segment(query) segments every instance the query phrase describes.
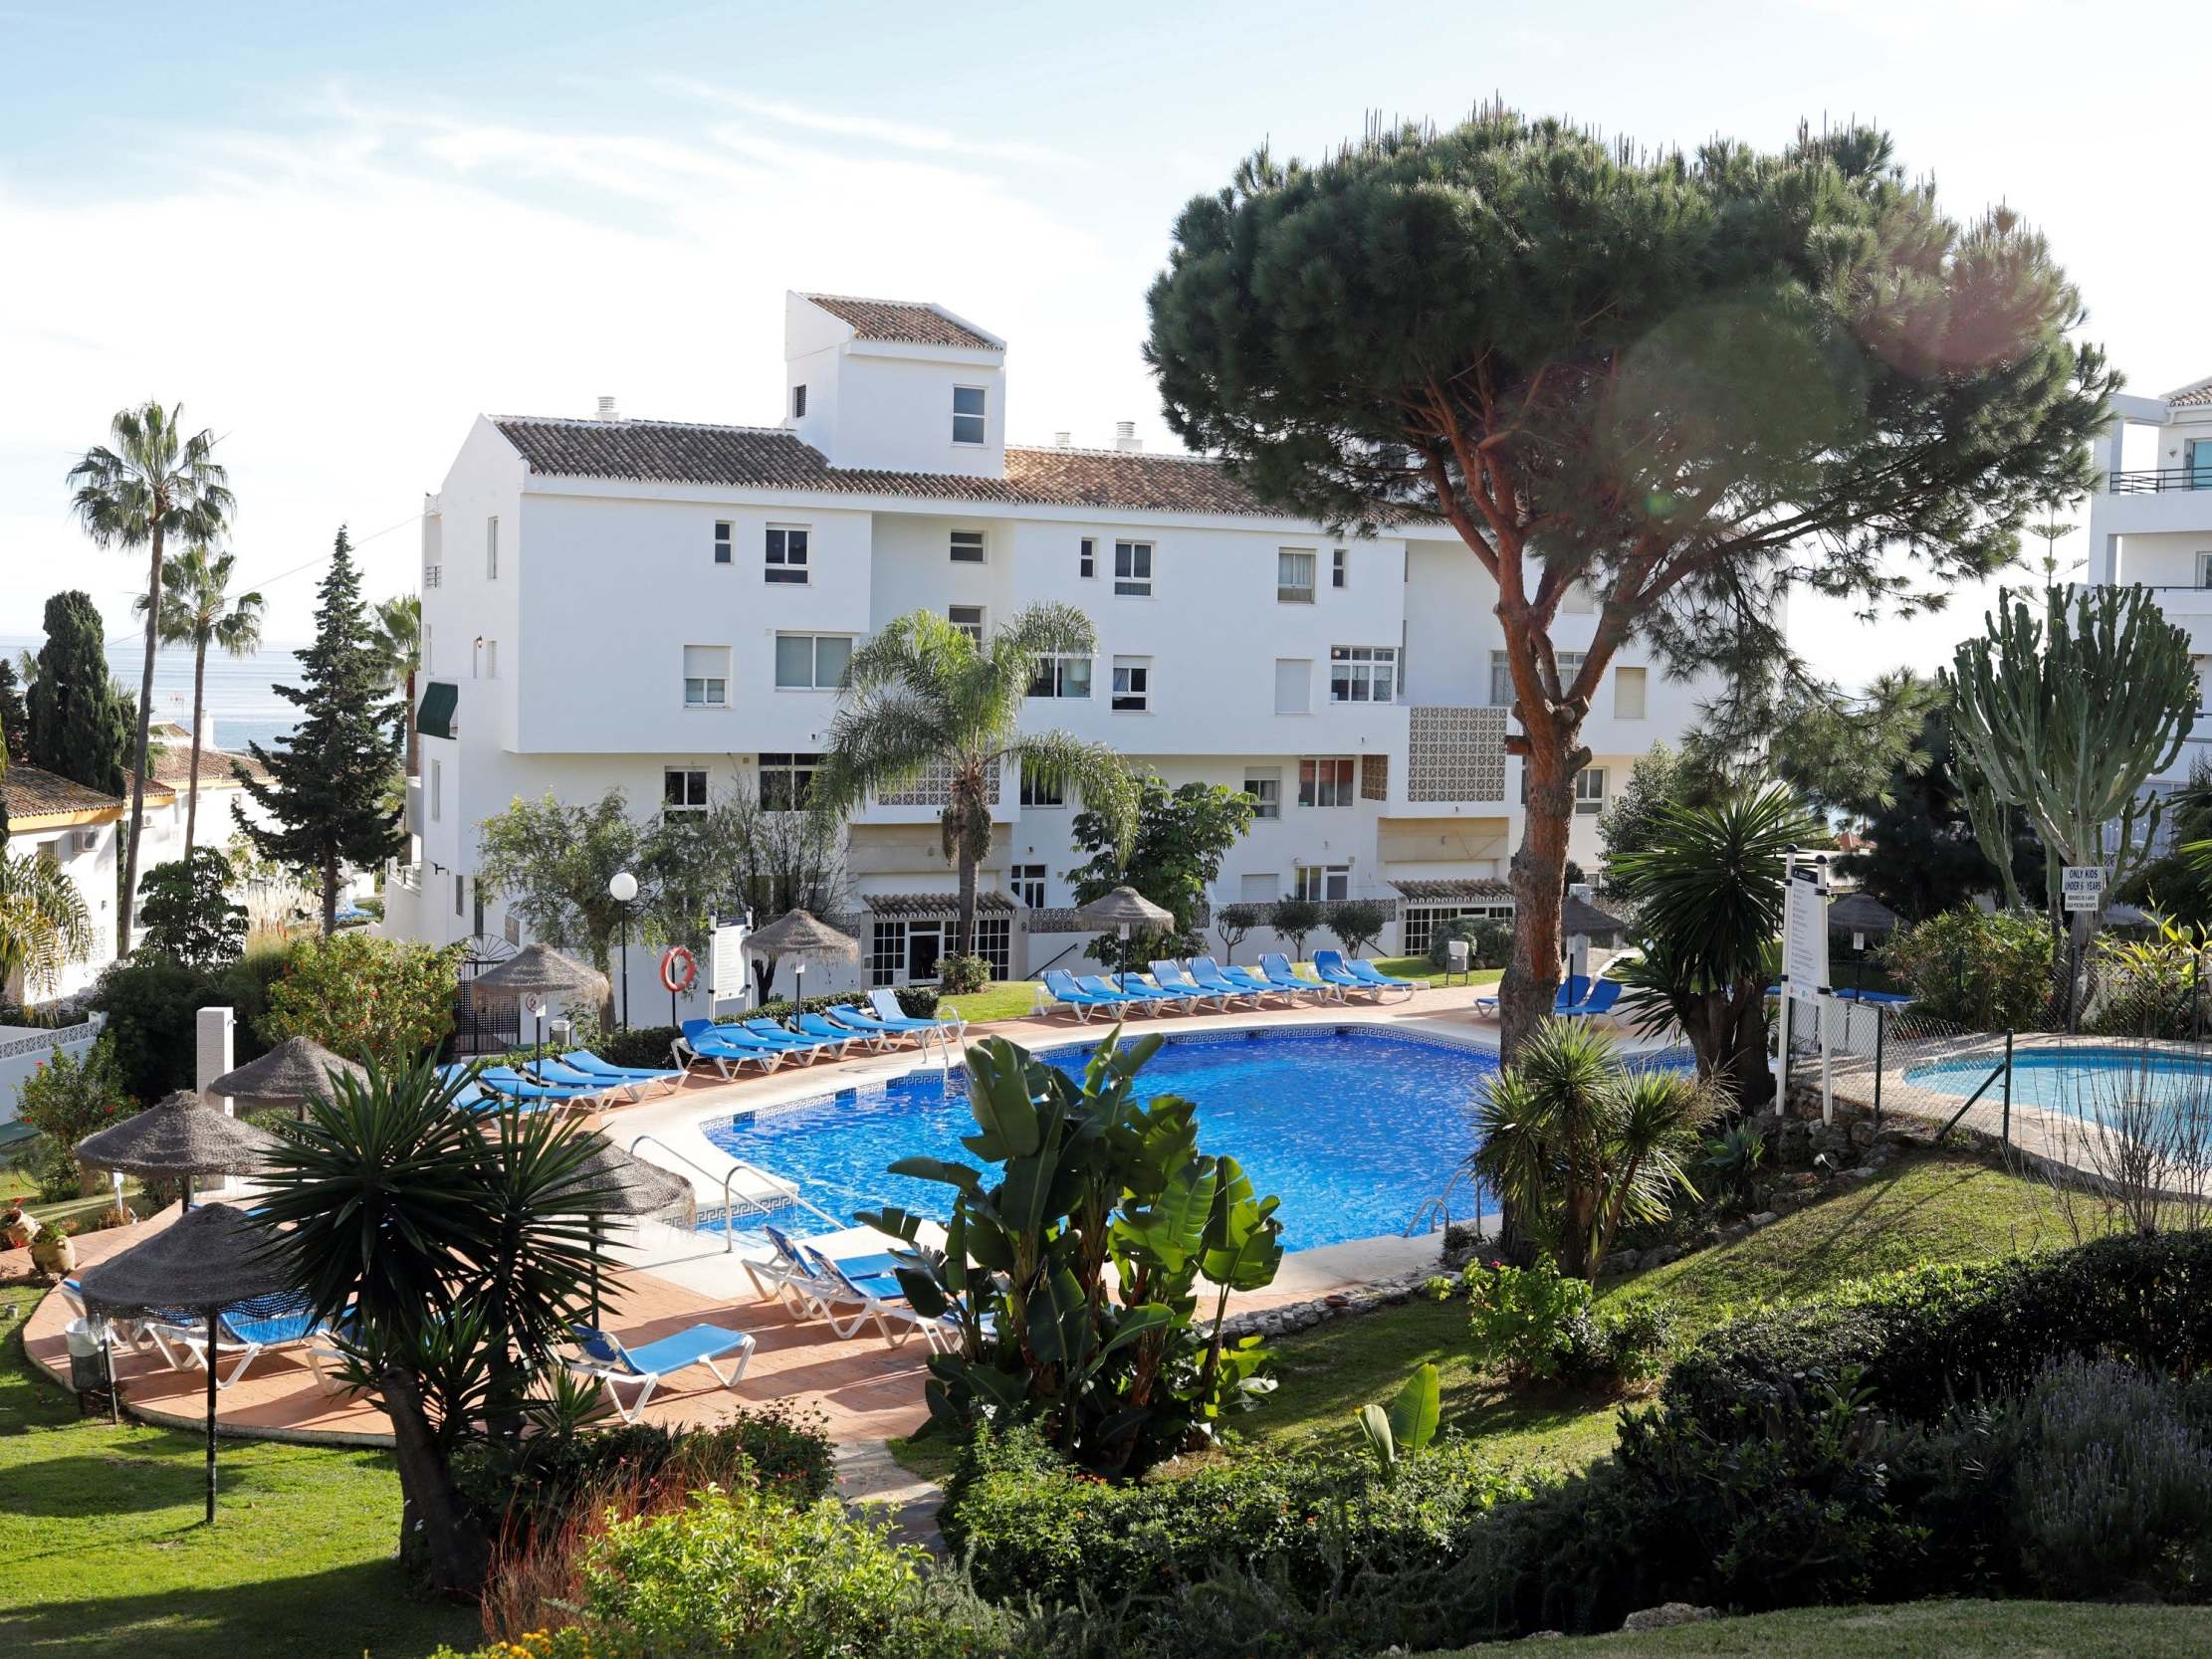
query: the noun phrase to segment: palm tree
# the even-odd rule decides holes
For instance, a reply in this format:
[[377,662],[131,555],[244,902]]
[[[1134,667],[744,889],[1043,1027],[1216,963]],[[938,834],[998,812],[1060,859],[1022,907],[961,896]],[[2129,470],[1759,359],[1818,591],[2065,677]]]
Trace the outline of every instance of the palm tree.
[[418,745],[416,726],[416,680],[420,671],[421,603],[417,595],[398,595],[378,603],[374,613],[371,644],[383,672],[387,689],[404,697],[405,767],[408,777],[418,773]]
[[1774,974],[1790,846],[1811,836],[1814,827],[1793,792],[1778,784],[1761,792],[1739,791],[1705,807],[1664,804],[1653,815],[1650,846],[1619,856],[1608,867],[1614,890],[1634,908],[1642,957],[1611,970],[1629,986],[1621,1004],[1651,1031],[1677,1023],[1687,1036],[1703,1078],[1730,1077],[1739,1102],[1747,1108],[1763,1103],[1772,1088],[1766,1061],[1765,992]]
[[1073,606],[1047,602],[1023,608],[986,642],[930,611],[899,617],[851,656],[812,796],[817,809],[842,814],[857,810],[868,796],[903,789],[941,772],[943,849],[959,870],[955,951],[967,955],[973,948],[977,870],[993,846],[993,811],[1006,769],[1046,787],[1073,788],[1112,826],[1124,859],[1134,839],[1138,791],[1120,755],[1108,745],[1080,740],[1062,731],[1023,733],[1016,728],[1021,708],[1044,657],[1091,655],[1097,644],[1090,620]]
[[1663,1219],[1676,1187],[1694,1193],[1680,1160],[1697,1144],[1698,1133],[1720,1115],[1725,1103],[1709,1085],[1676,1071],[1626,1067],[1615,1040],[1586,1021],[1557,1019],[1541,1024],[1475,1105],[1476,1131],[1481,1145],[1468,1161],[1528,1234],[1551,1251],[1563,1275],[1594,1280],[1623,1222]]
[[[227,595],[236,555],[227,552],[211,557],[206,546],[196,544],[165,560],[157,635],[163,644],[192,646],[194,667],[189,780],[184,858],[188,864],[194,848],[201,751],[200,733],[204,697],[205,660],[211,643],[235,658],[249,656],[260,648],[265,602],[259,591],[246,592],[233,601]],[[140,595],[134,603],[141,614],[149,608],[148,596]]]
[[21,976],[26,998],[57,983],[64,964],[89,957],[95,942],[91,914],[75,881],[49,857],[34,852],[12,857],[0,849],[0,985]]
[[111,420],[110,444],[89,449],[67,476],[76,489],[73,506],[82,525],[98,546],[150,549],[143,666],[138,700],[127,847],[118,908],[117,951],[129,950],[138,878],[152,686],[166,541],[172,536],[194,545],[218,541],[235,507],[225,469],[213,459],[214,435],[206,429],[186,437],[180,425],[181,406],[149,402],[141,408],[118,411]]

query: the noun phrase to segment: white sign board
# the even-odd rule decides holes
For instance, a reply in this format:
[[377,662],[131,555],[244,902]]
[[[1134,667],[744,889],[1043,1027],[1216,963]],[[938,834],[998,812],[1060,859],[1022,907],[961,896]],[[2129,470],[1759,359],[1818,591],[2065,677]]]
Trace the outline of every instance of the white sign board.
[[2069,912],[2097,912],[2102,908],[2104,870],[2100,866],[2063,866],[2064,909]]
[[1794,874],[1786,885],[1782,972],[1793,994],[1811,996],[1828,987],[1828,934],[1826,906],[1813,871]]
[[750,932],[743,921],[717,922],[712,935],[710,971],[710,995],[713,1002],[741,1000],[745,997],[749,977],[744,945]]

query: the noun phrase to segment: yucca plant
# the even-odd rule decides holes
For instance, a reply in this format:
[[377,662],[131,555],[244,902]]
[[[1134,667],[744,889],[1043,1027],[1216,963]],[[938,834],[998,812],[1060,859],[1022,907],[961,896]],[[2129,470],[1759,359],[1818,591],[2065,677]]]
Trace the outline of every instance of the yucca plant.
[[1469,1162],[1534,1243],[1550,1252],[1564,1276],[1594,1280],[1624,1223],[1664,1219],[1677,1190],[1696,1196],[1684,1163],[1703,1132],[1725,1109],[1719,1093],[1693,1076],[1665,1069],[1629,1067],[1614,1038],[1585,1021],[1551,1020],[1542,1024],[1475,1105],[1479,1148]]

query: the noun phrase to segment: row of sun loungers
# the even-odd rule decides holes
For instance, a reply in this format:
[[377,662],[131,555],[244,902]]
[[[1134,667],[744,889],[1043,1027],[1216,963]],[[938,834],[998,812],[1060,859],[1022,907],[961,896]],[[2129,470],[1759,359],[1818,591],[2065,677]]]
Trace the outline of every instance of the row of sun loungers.
[[1232,963],[1224,967],[1210,956],[1196,956],[1187,964],[1166,958],[1150,962],[1151,976],[1078,975],[1064,969],[1047,970],[1042,983],[1057,1005],[1070,1009],[1083,1021],[1102,1010],[1116,1017],[1174,1007],[1227,1011],[1239,1004],[1257,1008],[1268,998],[1294,1004],[1300,1001],[1345,1001],[1357,993],[1378,1001],[1391,992],[1410,995],[1419,987],[1415,981],[1386,974],[1371,960],[1349,960],[1338,950],[1316,952],[1314,979],[1297,975],[1281,952],[1261,956],[1257,972]]
[[906,1015],[888,989],[872,992],[869,1007],[843,1006],[797,1014],[790,1029],[765,1019],[718,1023],[699,1018],[684,1021],[674,1047],[674,1058],[685,1068],[701,1064],[713,1065],[725,1079],[735,1075],[736,1068],[750,1063],[765,1073],[790,1061],[845,1058],[856,1046],[880,1053],[902,1043],[918,1047],[933,1034],[957,1040],[966,1023],[957,1018],[929,1019]]
[[[216,1387],[227,1391],[265,1352],[300,1348],[325,1393],[342,1390],[342,1362],[332,1324],[316,1317],[308,1303],[297,1295],[279,1294],[233,1304],[219,1312]],[[173,1371],[206,1370],[209,1366],[209,1331],[205,1314],[193,1309],[150,1310],[142,1319],[107,1321],[109,1340],[130,1350],[155,1352]],[[60,1290],[66,1305],[81,1319],[92,1319],[76,1279],[64,1279]]]
[[[1621,981],[1604,978],[1593,979],[1585,975],[1569,975],[1556,992],[1551,1015],[1564,1018],[1586,1018],[1610,1014],[1626,987]],[[1474,998],[1474,1006],[1478,1013],[1491,1017],[1497,1014],[1499,999],[1495,993]]]

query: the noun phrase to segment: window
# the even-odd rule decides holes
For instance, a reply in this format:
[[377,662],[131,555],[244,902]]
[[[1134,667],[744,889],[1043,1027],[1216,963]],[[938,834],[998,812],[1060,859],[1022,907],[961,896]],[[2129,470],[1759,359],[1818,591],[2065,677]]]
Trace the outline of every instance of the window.
[[422,625],[421,636],[421,672],[425,677],[434,672],[433,628],[427,622]]
[[1301,806],[1322,807],[1350,806],[1353,802],[1355,763],[1351,756],[1335,757],[1308,757],[1300,760],[1298,802]]
[[434,758],[430,761],[428,816],[433,821],[442,820],[442,762]]
[[1078,574],[1082,578],[1089,579],[1096,577],[1096,543],[1094,538],[1084,537],[1079,542]]
[[1019,782],[1018,803],[1022,808],[1059,808],[1065,806],[1064,785],[1057,781],[1047,781],[1036,777],[1024,766]]
[[1047,867],[1043,864],[1017,864],[1010,867],[1010,882],[1016,902],[1030,910],[1045,909],[1047,889]]
[[952,440],[955,444],[980,446],[986,443],[986,419],[987,391],[980,387],[954,387]]
[[488,680],[496,681],[499,677],[499,642],[495,639],[486,641],[485,654],[484,677]]
[[1348,549],[1340,547],[1334,549],[1332,554],[1331,585],[1334,589],[1345,589],[1348,585]]
[[1466,917],[1489,918],[1510,923],[1515,913],[1510,903],[1406,907],[1402,913],[1402,937],[1401,952],[1406,955],[1427,955],[1434,941],[1438,928],[1454,920]]
[[1037,698],[1088,700],[1091,696],[1092,662],[1087,655],[1054,654],[1040,657],[1027,695]]
[[840,687],[852,649],[852,638],[844,635],[778,634],[775,638],[775,687],[780,690],[835,690]]
[[1311,659],[1277,659],[1275,665],[1275,713],[1279,715],[1302,715],[1310,712]]
[[878,921],[873,924],[869,965],[870,985],[885,986],[895,983],[904,965],[907,941],[906,923],[891,921]]
[[1614,713],[1616,718],[1626,720],[1642,720],[1646,718],[1647,706],[1647,670],[1642,667],[1623,667],[1615,669],[1615,700]]
[[[1505,651],[1493,650],[1490,655],[1490,705],[1509,708],[1516,700]],[[1569,687],[1580,673],[1586,653],[1579,651],[1557,651],[1555,659],[1562,689]]]
[[808,581],[809,553],[809,530],[802,526],[771,524],[766,531],[765,580],[773,584],[802,584]]
[[1152,592],[1153,558],[1153,543],[1139,541],[1117,541],[1115,545],[1115,594],[1121,596],[1150,596]]
[[690,814],[703,815],[708,807],[708,772],[702,768],[664,768],[664,787],[663,816]]
[[1279,768],[1246,768],[1242,786],[1243,792],[1254,799],[1254,819],[1279,819],[1281,802],[1281,773]]
[[473,895],[471,932],[474,936],[484,936],[486,918],[486,902],[481,882],[476,887]]
[[1596,814],[1602,811],[1605,803],[1606,771],[1604,767],[1593,766],[1584,768],[1576,774],[1574,786],[1575,812],[1579,814]]
[[980,916],[974,919],[974,953],[983,957],[990,965],[992,978],[1002,981],[1010,976],[1010,953],[1011,918],[1002,916]]
[[486,518],[486,580],[497,580],[499,575],[499,518],[495,516]]
[[983,532],[970,530],[952,530],[950,534],[950,561],[980,564],[986,562],[985,539]]
[[804,383],[793,385],[791,396],[791,414],[793,418],[803,418],[806,413],[806,403],[807,387]]
[[[935,982],[947,924],[937,920],[874,922],[869,956],[870,984],[881,986],[901,982],[921,984]],[[978,946],[984,942],[984,919],[978,918]]]
[[800,812],[809,806],[814,777],[820,758],[819,753],[764,753],[759,756],[759,800],[764,810],[777,812]]
[[2212,551],[2201,551],[2197,553],[2198,585],[2204,588],[2212,589]]
[[968,634],[979,646],[983,643],[986,611],[985,607],[976,605],[954,605],[947,608],[948,619],[953,626]]
[[1278,551],[1277,593],[1278,603],[1313,603],[1315,595],[1315,555],[1313,551],[1284,548]]
[[1147,712],[1149,708],[1149,672],[1152,659],[1144,657],[1117,657],[1113,659],[1111,709],[1115,712]]
[[503,936],[510,945],[520,946],[522,942],[522,930],[520,919],[510,912],[503,920]]
[[686,645],[683,649],[684,703],[689,708],[722,708],[728,706],[727,691],[731,653],[728,647]]
[[727,566],[734,563],[732,535],[733,526],[731,521],[717,519],[714,523],[713,548],[713,560],[715,564]]
[[1280,896],[1280,881],[1277,872],[1243,874],[1239,877],[1238,901],[1247,904],[1273,904]]
[[1331,701],[1337,703],[1392,703],[1395,698],[1397,677],[1398,649],[1394,647],[1360,647],[1338,646],[1331,649]]
[[1349,866],[1297,866],[1294,871],[1294,898],[1311,901],[1340,901],[1349,898]]

